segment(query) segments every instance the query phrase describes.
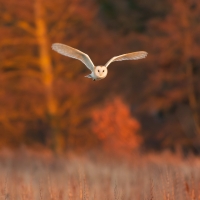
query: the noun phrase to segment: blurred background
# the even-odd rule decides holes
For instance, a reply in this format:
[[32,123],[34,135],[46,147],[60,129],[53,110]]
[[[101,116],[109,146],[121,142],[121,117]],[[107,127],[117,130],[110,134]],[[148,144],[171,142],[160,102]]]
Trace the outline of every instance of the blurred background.
[[[180,150],[186,153],[191,152],[198,154],[200,145],[200,109],[199,104],[200,92],[200,56],[200,2],[193,0],[166,0],[162,1],[156,0],[149,1],[145,0],[62,0],[52,1],[36,0],[32,1],[0,0],[0,139],[0,148],[7,148],[18,149],[22,147],[37,149],[43,148],[58,153],[63,153],[71,151],[81,154],[86,152],[99,151],[109,154],[125,155],[137,151],[155,151],[159,152],[167,149],[173,152]],[[107,78],[101,81],[94,82],[83,77],[90,72],[81,62],[58,54],[51,49],[51,45],[56,42],[63,43],[78,49],[88,54],[96,65],[104,65],[111,57],[130,52],[143,50],[149,53],[145,60],[116,62],[108,67],[109,72]]]

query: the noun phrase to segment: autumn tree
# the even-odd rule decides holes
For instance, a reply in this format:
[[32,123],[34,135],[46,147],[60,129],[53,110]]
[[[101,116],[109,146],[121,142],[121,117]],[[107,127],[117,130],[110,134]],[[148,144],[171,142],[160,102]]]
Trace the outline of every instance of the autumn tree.
[[[25,139],[28,144],[32,141],[38,141],[47,145],[56,151],[65,148],[68,134],[81,122],[74,109],[80,107],[80,101],[75,100],[84,90],[84,85],[81,90],[76,90],[78,83],[75,82],[81,73],[86,72],[82,68],[81,64],[75,61],[71,61],[67,63],[68,67],[66,67],[63,59],[51,51],[51,44],[54,42],[64,42],[69,39],[69,44],[75,47],[88,35],[84,35],[83,27],[89,25],[95,14],[95,8],[93,4],[83,4],[82,0],[68,1],[59,0],[56,3],[52,1],[35,0],[34,2],[20,1],[7,1],[1,0],[1,15],[0,26],[2,37],[0,44],[1,54],[1,78],[2,82],[1,87],[1,116],[2,133],[7,140],[18,145]],[[82,34],[77,38],[76,33],[82,30]],[[70,81],[72,78],[74,78],[74,82]],[[73,69],[73,71],[68,71],[68,69]],[[74,77],[75,72],[78,76]],[[12,141],[8,136],[12,137]]]
[[137,149],[140,145],[142,141],[140,136],[138,134],[140,127],[140,123],[135,119],[131,115],[130,110],[126,104],[120,98],[116,98],[112,101],[109,101],[105,106],[101,106],[101,108],[95,110],[92,114],[92,121],[93,119],[92,129],[93,131],[101,142],[101,146],[105,152],[110,153],[116,155],[123,155],[127,154],[131,155],[133,151]]
[[[149,97],[146,103],[146,109],[149,105],[148,109],[164,122],[159,131],[160,132],[158,137],[163,146],[167,147],[174,146],[179,143],[185,146],[192,146],[192,139],[194,142],[193,134],[193,130],[198,137],[200,124],[199,117],[199,77],[199,70],[198,63],[200,62],[198,54],[199,50],[199,36],[200,30],[198,25],[199,19],[200,4],[196,1],[185,0],[180,0],[176,1],[168,1],[170,9],[166,17],[149,21],[147,28],[147,32],[151,39],[152,43],[152,52],[155,60],[152,63],[152,69],[149,78],[149,82],[144,93]],[[181,126],[183,120],[189,128],[193,123],[195,127],[188,133],[186,129]],[[184,118],[184,115],[191,119],[186,122]]]

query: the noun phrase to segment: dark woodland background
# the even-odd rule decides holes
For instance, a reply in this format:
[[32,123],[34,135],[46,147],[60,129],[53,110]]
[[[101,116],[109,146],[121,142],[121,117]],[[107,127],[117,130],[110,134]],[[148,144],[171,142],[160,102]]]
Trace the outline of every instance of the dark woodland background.
[[[200,108],[199,104],[200,94],[200,55],[200,1],[192,0],[160,0],[65,0],[50,1],[38,0],[31,1],[23,0],[0,0],[0,147],[19,148],[23,146],[34,148],[48,148],[59,153],[70,151],[81,153],[96,150],[106,151],[106,153],[129,154],[135,150],[150,151],[158,151],[169,149],[174,152],[178,149],[188,152],[199,153],[200,141]],[[81,62],[61,55],[51,50],[51,45],[56,42],[63,43],[78,49],[88,54],[96,65],[103,65],[113,56],[135,51],[143,50],[149,52],[145,60],[117,62],[110,65],[108,75],[105,80],[94,82],[83,77],[90,72]]]

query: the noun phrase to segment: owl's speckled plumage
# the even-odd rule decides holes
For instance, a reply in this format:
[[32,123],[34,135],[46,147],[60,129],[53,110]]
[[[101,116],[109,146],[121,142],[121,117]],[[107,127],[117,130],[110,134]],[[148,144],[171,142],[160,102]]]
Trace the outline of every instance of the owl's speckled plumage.
[[84,63],[88,69],[90,69],[92,73],[84,77],[91,78],[94,80],[99,80],[104,79],[107,75],[108,71],[107,68],[109,64],[116,61],[131,60],[143,59],[144,58],[147,56],[147,52],[143,51],[134,52],[121,55],[111,58],[106,64],[105,66],[95,66],[88,55],[78,50],[66,45],[58,43],[54,43],[52,46],[52,49],[61,54],[69,57],[77,59]]

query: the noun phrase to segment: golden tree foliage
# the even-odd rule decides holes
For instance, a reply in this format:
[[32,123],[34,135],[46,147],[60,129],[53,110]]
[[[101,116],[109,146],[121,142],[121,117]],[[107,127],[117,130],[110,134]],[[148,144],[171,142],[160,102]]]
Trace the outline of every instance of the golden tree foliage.
[[[30,145],[34,140],[47,145],[57,151],[66,147],[66,140],[70,132],[73,132],[81,121],[81,116],[75,116],[78,111],[81,102],[76,98],[85,90],[83,85],[81,90],[76,89],[79,84],[76,80],[78,79],[81,72],[81,64],[75,61],[69,62],[67,68],[59,55],[52,56],[51,44],[54,42],[63,42],[69,37],[71,45],[74,46],[81,43],[85,36],[83,31],[81,37],[76,37],[77,30],[83,30],[85,26],[89,25],[94,16],[95,10],[94,4],[86,5],[82,5],[83,0],[70,1],[58,0],[55,7],[55,2],[49,1],[37,0],[33,2],[22,1],[21,2],[0,0],[2,11],[1,13],[0,28],[2,35],[2,39],[0,43],[1,55],[1,77],[2,81],[1,88],[1,119],[2,137],[6,139],[10,145],[19,145],[24,140]],[[73,77],[75,73],[78,74],[74,81],[68,81]],[[73,71],[69,72],[70,67]],[[89,7],[93,7],[92,11]]]
[[[143,0],[105,0],[96,1],[90,0],[64,0],[50,1],[40,0],[30,1],[0,0],[0,82],[0,133],[1,139],[0,146],[6,145],[17,146],[24,144],[30,145],[38,143],[50,147],[58,152],[70,149],[90,149],[98,145],[100,141],[109,149],[113,140],[113,149],[125,149],[130,151],[143,141],[146,146],[154,148],[173,147],[180,143],[185,146],[193,144],[183,133],[199,132],[199,108],[200,85],[199,78],[199,46],[200,37],[199,20],[200,3],[192,0],[163,1],[153,0],[155,6]],[[81,62],[62,56],[51,50],[51,44],[55,42],[65,43],[88,54],[96,65],[105,64],[111,57],[133,51],[144,50],[150,53],[145,60],[117,62],[109,67],[109,74],[105,80],[96,82],[83,78],[90,72]],[[123,96],[137,115],[141,125],[142,140],[132,138],[131,134],[135,135],[139,127],[134,124],[128,110],[122,101],[118,100],[113,104],[109,102],[104,112],[99,110],[92,112],[95,108],[103,105],[106,97]],[[94,120],[99,130],[97,135],[95,128],[91,134],[90,127],[91,120]],[[118,106],[116,118],[107,117],[108,113],[112,114],[114,107]],[[101,126],[106,130],[110,130],[111,134],[100,131]],[[130,139],[127,146],[123,145],[126,137]],[[115,129],[123,129],[114,137]],[[114,119],[115,126],[110,126]],[[123,118],[130,119],[124,123]],[[102,114],[106,115],[100,120]],[[179,106],[183,104],[184,109]],[[103,140],[102,137],[108,138]]]
[[119,98],[116,98],[112,101],[110,101],[103,107],[94,111],[92,114],[93,126],[92,125],[93,132],[97,135],[98,139],[102,142],[102,148],[108,153],[113,153],[117,155],[131,153],[140,146],[142,140],[138,134],[140,128],[140,124],[137,120],[132,117],[129,109],[125,103]]

